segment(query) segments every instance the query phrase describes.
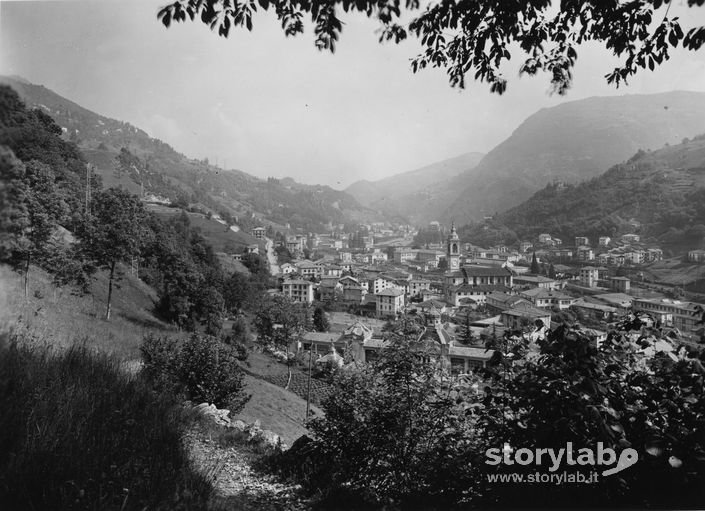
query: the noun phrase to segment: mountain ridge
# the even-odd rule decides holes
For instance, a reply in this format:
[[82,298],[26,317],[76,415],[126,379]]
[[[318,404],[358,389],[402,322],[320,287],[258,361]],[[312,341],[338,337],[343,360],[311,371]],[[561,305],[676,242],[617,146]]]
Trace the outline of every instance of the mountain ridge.
[[76,143],[107,186],[122,186],[137,194],[143,191],[158,194],[175,201],[180,200],[203,205],[215,212],[229,214],[245,230],[261,223],[269,224],[284,231],[290,228],[305,231],[322,231],[333,224],[377,220],[379,215],[359,204],[352,196],[327,186],[296,183],[296,186],[282,186],[277,179],[261,179],[238,169],[223,170],[204,161],[189,158],[158,139],[151,137],[143,130],[127,122],[116,120],[94,112],[42,85],[34,84],[20,77],[0,76],[0,82],[15,89],[28,106],[42,109],[55,119],[64,132],[63,137]]
[[431,202],[447,200],[454,190],[444,186],[454,177],[464,172],[471,171],[485,154],[478,152],[468,152],[457,156],[429,164],[425,166],[374,181],[366,180],[360,180],[347,187],[345,191],[357,199],[361,204],[378,210],[391,217],[401,217],[413,223],[420,223],[435,207]]
[[639,151],[627,160],[615,165],[600,175],[576,184],[548,184],[523,203],[480,223],[465,226],[460,230],[465,238],[490,242],[515,242],[521,239],[534,239],[543,231],[560,238],[570,247],[575,236],[587,236],[595,247],[598,236],[614,237],[628,233],[637,233],[647,240],[658,243],[674,253],[705,247],[705,133],[673,145],[668,144],[654,151]]
[[705,93],[686,91],[665,92],[667,93],[612,96],[595,96],[541,109],[530,116],[515,129],[510,136],[490,151],[471,173],[457,176],[454,185],[463,189],[456,199],[438,215],[444,221],[454,218],[461,222],[479,219],[511,208],[551,181],[577,182],[598,175],[611,166],[623,161],[640,149],[657,149],[667,142],[674,143],[705,131]]

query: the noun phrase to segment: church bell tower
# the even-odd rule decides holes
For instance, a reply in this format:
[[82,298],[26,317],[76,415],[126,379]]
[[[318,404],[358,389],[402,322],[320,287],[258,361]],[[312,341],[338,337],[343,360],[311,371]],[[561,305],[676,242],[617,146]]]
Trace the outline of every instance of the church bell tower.
[[451,230],[447,240],[447,253],[448,271],[452,272],[460,270],[460,242],[453,222],[451,226]]

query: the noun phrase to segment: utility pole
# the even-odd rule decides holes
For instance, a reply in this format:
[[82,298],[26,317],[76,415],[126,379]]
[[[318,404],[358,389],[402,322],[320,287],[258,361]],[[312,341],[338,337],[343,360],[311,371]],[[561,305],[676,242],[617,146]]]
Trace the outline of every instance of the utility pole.
[[86,167],[86,183],[85,206],[85,213],[88,217],[90,214],[91,190],[91,164],[87,162]]
[[307,394],[306,407],[306,415],[305,419],[306,423],[309,420],[310,408],[311,380],[312,360],[312,353],[313,343],[310,344],[309,353],[308,376]]

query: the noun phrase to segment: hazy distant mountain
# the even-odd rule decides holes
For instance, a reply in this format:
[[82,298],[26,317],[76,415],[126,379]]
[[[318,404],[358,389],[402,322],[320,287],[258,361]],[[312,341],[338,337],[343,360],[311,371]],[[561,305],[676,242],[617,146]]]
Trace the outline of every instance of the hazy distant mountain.
[[572,245],[575,236],[587,236],[595,246],[598,236],[614,237],[629,232],[640,233],[644,238],[658,241],[663,246],[677,251],[705,247],[705,135],[700,135],[686,142],[667,146],[655,151],[641,151],[625,162],[616,165],[603,174],[579,184],[562,185],[550,184],[534,194],[530,199],[486,222],[461,229],[464,238],[479,241],[483,238],[512,236],[500,241],[513,241],[517,239],[535,239],[539,233],[545,232],[562,239],[566,245]]
[[452,178],[462,173],[471,172],[484,155],[477,152],[471,152],[417,169],[375,181],[360,180],[350,185],[345,191],[355,197],[361,204],[380,211],[386,215],[402,217],[413,223],[429,221],[442,209],[439,205],[455,199],[457,194],[453,188],[447,186]]
[[445,220],[454,218],[457,223],[504,211],[520,203],[550,182],[557,181],[572,183],[599,175],[611,166],[623,161],[640,149],[653,149],[705,132],[705,93],[687,92],[671,92],[651,95],[630,95],[610,97],[594,97],[540,110],[524,121],[509,138],[490,151],[471,172],[463,173],[452,180],[451,187],[460,190],[457,199],[443,206],[441,218]]
[[8,84],[16,90],[29,107],[40,108],[54,118],[64,131],[64,137],[75,142],[81,149],[88,160],[96,166],[105,186],[122,186],[138,194],[143,186],[145,191],[175,199],[183,195],[192,203],[200,203],[217,212],[224,211],[236,218],[245,229],[252,223],[271,222],[278,226],[289,224],[307,231],[320,231],[328,222],[337,223],[378,220],[379,216],[361,205],[349,194],[324,186],[314,186],[273,179],[263,180],[238,170],[223,170],[203,161],[188,158],[160,140],[151,137],[144,131],[130,124],[94,113],[40,85],[36,85],[17,77],[0,77],[0,83]]

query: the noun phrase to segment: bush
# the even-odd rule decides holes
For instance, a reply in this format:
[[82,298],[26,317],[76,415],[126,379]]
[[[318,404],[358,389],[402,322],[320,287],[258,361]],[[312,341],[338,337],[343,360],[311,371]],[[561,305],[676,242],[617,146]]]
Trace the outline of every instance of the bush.
[[244,374],[238,362],[239,353],[237,349],[223,343],[215,337],[204,335],[194,334],[182,344],[172,339],[146,336],[141,347],[144,364],[144,374],[157,389],[169,388],[181,394],[186,398],[195,402],[209,402],[220,408],[228,408],[234,413],[242,409],[249,399],[244,393]]
[[168,393],[155,393],[143,379],[125,373],[119,360],[106,355],[93,353],[82,345],[59,352],[46,347],[28,347],[25,339],[13,337],[8,346],[0,347],[0,509],[204,509],[211,490],[210,483],[194,471],[181,442],[184,421],[174,396]]
[[250,398],[243,395],[244,375],[238,363],[238,355],[237,350],[220,342],[217,338],[193,334],[184,344],[179,355],[178,379],[189,399],[198,402],[206,402],[214,404],[219,408],[228,407],[233,413],[241,410]]

